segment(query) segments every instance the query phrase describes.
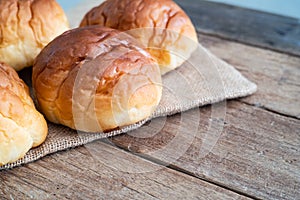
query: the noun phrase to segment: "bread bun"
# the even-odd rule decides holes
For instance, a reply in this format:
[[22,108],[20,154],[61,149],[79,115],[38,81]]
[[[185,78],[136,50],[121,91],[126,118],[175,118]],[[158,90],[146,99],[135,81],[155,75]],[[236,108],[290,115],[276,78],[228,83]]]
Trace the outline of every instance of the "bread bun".
[[123,126],[132,124],[149,117],[159,103],[162,91],[161,82],[161,77],[158,65],[153,59],[141,46],[136,40],[127,34],[109,28],[98,26],[89,26],[68,31],[55,39],[39,54],[33,66],[33,73],[32,77],[34,90],[39,104],[42,111],[50,121],[62,124],[74,129],[89,132],[98,132],[111,130]]
[[23,157],[30,148],[38,146],[45,140],[47,133],[47,123],[43,117],[35,108],[32,100],[29,95],[28,89],[24,82],[20,79],[14,69],[3,63],[0,63],[0,166],[12,162],[13,162],[22,157]]
[[35,58],[42,49],[53,39],[68,29],[69,25],[66,17],[62,9],[55,0],[0,0],[0,61],[4,62],[8,64],[18,71],[24,68],[32,65]]
[[190,57],[191,53],[196,49],[198,42],[196,31],[190,19],[180,7],[176,3],[171,0],[107,0],[100,5],[90,10],[84,17],[80,25],[80,26],[97,25],[101,25],[120,30],[125,31],[141,41],[148,49],[152,56],[156,58],[160,66],[162,75],[163,74],[179,66]]

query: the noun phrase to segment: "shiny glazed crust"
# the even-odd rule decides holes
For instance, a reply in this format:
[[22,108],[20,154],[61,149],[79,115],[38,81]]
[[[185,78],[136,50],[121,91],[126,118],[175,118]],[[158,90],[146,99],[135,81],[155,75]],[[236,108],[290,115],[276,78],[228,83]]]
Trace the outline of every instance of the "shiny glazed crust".
[[46,138],[48,130],[46,121],[43,117],[35,108],[32,100],[29,95],[28,89],[24,82],[20,79],[14,69],[3,63],[0,63],[0,165],[6,164],[15,161],[24,156],[27,151],[31,148],[40,145]]
[[198,41],[195,29],[190,19],[180,7],[176,3],[171,0],[108,0],[98,6],[92,9],[86,14],[81,23],[80,26],[96,25],[101,25],[127,32],[128,33],[139,39],[148,50],[157,60],[160,66],[162,75],[163,74],[179,66],[190,57],[191,53],[197,48]]
[[8,64],[18,71],[24,68],[32,65],[35,58],[41,50],[43,48],[52,40],[57,36],[68,30],[69,25],[66,17],[62,9],[55,0],[0,0],[0,61],[4,62]]
[[36,59],[33,68],[33,87],[40,107],[42,111],[50,121],[65,125],[71,128],[88,132],[97,132],[106,131],[127,125],[132,124],[149,117],[160,101],[162,91],[161,82],[161,78],[158,65],[147,52],[145,52],[137,41],[127,34],[108,28],[97,26],[90,26],[72,30],[65,33],[58,37],[47,46]]

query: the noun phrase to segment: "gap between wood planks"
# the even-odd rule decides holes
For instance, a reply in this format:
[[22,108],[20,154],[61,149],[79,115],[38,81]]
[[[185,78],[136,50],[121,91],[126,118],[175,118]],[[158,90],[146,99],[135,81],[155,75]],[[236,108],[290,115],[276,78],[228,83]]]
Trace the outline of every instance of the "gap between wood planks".
[[[248,198],[257,199],[263,198],[263,196],[257,195],[257,196],[252,192],[253,193],[248,193],[241,188],[239,187],[232,187],[221,180],[217,179],[213,180],[212,177],[206,177],[205,174],[200,175],[186,169],[185,169],[183,165],[167,165],[163,160],[148,156],[144,154],[140,155],[137,155],[126,148],[126,143],[125,141],[125,146],[122,146],[122,144],[116,145],[119,147],[128,152],[147,160],[160,165],[162,166],[166,166],[171,169],[175,171],[178,171],[187,175],[200,179],[204,181],[234,192]],[[244,102],[244,99],[240,99],[236,100],[232,100],[232,102],[237,102],[237,103],[242,105],[247,106],[250,108],[255,108],[256,110],[260,110],[270,114],[270,116],[278,116],[299,120],[299,119],[293,116],[287,115],[271,109],[264,106],[260,106],[248,102]],[[246,48],[242,48],[242,50],[251,50],[251,48],[250,48],[244,47]],[[261,100],[266,97],[260,96],[259,95],[259,100]],[[222,47],[226,46],[227,44],[228,43],[224,43]],[[258,54],[262,53],[259,50]],[[214,45],[207,45],[211,47]],[[217,44],[215,48],[219,47]],[[274,57],[278,56],[276,53]],[[236,46],[234,46],[230,48],[234,48]],[[226,55],[230,57],[230,54]],[[274,66],[275,68],[278,66]],[[241,60],[243,59],[242,57]]]
[[[251,106],[260,108],[266,111],[288,117],[299,120],[299,118],[298,116],[294,116],[280,112],[274,109],[269,108],[263,105],[260,105],[245,101],[242,97],[241,99],[238,99],[239,101]],[[226,41],[231,42],[238,44],[246,45],[248,46],[257,48],[257,45],[248,45],[248,43],[247,42],[243,42],[228,38],[225,38],[216,34],[209,34],[203,33],[202,35],[201,31],[199,35],[198,33],[198,36],[211,37],[218,38],[218,39]],[[31,86],[31,79],[28,77],[31,77],[31,68],[26,68],[26,69],[19,72],[20,77],[30,86]],[[297,56],[292,55],[288,52],[280,52],[276,50],[271,49],[267,47],[258,47],[259,49],[263,49],[264,50],[266,49],[274,52],[278,52],[282,54],[291,56],[295,57],[300,58],[300,56],[295,55]]]
[[245,104],[249,106],[255,107],[266,111],[271,113],[285,117],[294,119],[299,120],[300,120],[300,119],[294,116],[289,115],[281,113],[277,111],[275,111],[271,109],[267,108],[264,106],[258,106],[254,104],[249,103],[245,101],[242,100],[244,99],[240,99],[236,100],[238,101]]
[[[224,182],[222,179],[214,179],[214,174],[213,176],[202,174],[198,174],[197,171],[189,170],[184,165],[183,166],[181,161],[178,163],[176,162],[173,164],[166,163],[165,161],[155,157],[147,155],[147,151],[145,154],[143,151],[140,154],[138,149],[136,153],[131,151],[131,148],[127,148],[128,144],[130,144],[126,140],[126,136],[121,136],[124,138],[119,138],[119,141],[116,137],[116,142],[113,143],[119,148],[127,152],[159,165],[164,166],[171,169],[175,171],[178,171],[185,174],[204,181],[215,185],[231,191],[242,196],[254,199],[262,199],[267,197],[258,193],[257,197],[253,192],[249,191],[249,193],[248,193],[240,187],[232,187],[230,184],[229,186],[227,181]],[[232,100],[230,104],[234,104],[233,109],[238,105],[241,105],[237,107],[247,107],[249,108],[245,110],[250,110],[252,106],[249,106],[246,104],[236,100]],[[268,114],[266,114],[270,112],[265,111],[262,109],[255,107],[256,112],[263,112],[267,115],[280,117],[281,116],[276,114],[276,115],[272,113]],[[124,143],[119,143],[121,139],[125,139]],[[268,170],[264,171],[269,173]],[[249,116],[252,113],[248,113]],[[184,158],[183,162],[186,162]],[[256,167],[258,166],[256,163]],[[277,161],[281,162],[280,160]],[[136,144],[139,145],[139,143]],[[173,123],[175,122],[170,122]],[[130,138],[129,141],[131,140]],[[150,145],[152,144],[147,144]],[[234,178],[233,181],[235,180]]]
[[225,40],[241,44],[247,45],[249,46],[258,48],[267,50],[271,50],[271,51],[279,53],[284,54],[291,56],[300,58],[300,55],[298,54],[283,50],[270,47],[263,44],[256,44],[249,42],[241,40],[235,39],[231,37],[221,34],[216,33],[218,32],[212,32],[206,31],[203,29],[196,27],[197,33],[203,35],[201,34],[208,36],[214,37]]
[[197,29],[202,32],[227,39],[269,49],[279,52],[289,53],[289,55],[300,56],[300,48],[299,44],[300,30],[300,20],[294,18],[282,16],[250,9],[243,8],[215,2],[196,0],[175,0],[186,12],[190,17]]
[[[287,53],[279,53],[272,50],[267,50],[264,48],[259,48],[240,42],[233,42],[229,40],[214,36],[204,34],[202,35],[198,35],[203,46],[204,46],[220,58],[231,64],[236,68],[246,77],[254,82],[258,84],[258,90],[255,94],[238,100],[252,106],[260,108],[264,110],[295,119],[299,119],[300,118],[298,98],[300,93],[298,82],[299,76],[300,59],[296,56],[291,56]],[[291,107],[292,103],[295,106]]]
[[[232,188],[229,186],[221,182],[221,180],[213,180],[208,177],[202,177],[202,175],[196,176],[198,175],[194,173],[185,169],[182,166],[170,165],[166,167],[168,168],[175,171],[179,171],[179,172],[195,178],[199,179],[203,181],[220,187],[233,192],[242,196],[254,199],[261,199],[258,197],[252,195],[254,194],[248,194],[244,191],[239,190],[239,188]],[[276,111],[270,109],[263,106],[259,106],[255,104],[250,103],[246,101],[244,103],[244,99],[240,99],[236,100],[231,100],[240,104],[248,105],[250,107],[256,108],[256,109],[265,111],[266,112],[270,113],[270,115],[274,115],[283,116],[299,120],[299,119],[292,116],[286,115]],[[141,157],[144,159],[154,163],[163,166],[167,166],[165,165],[167,164],[162,161],[146,155],[139,156]],[[136,156],[138,156],[132,152],[121,146],[118,147],[121,148],[125,151]],[[236,42],[234,43],[242,44],[244,44],[240,42]],[[225,42],[225,46],[227,45]]]
[[[121,146],[117,146],[120,148],[124,151],[131,154],[136,156],[147,161],[149,161],[153,163],[167,168],[171,170],[179,172],[192,177],[195,178],[196,178],[205,182],[219,187],[230,191],[242,196],[256,200],[263,200],[259,198],[248,194],[241,191],[236,190],[225,185],[221,183],[217,183],[217,182],[206,179],[196,175],[193,173],[184,169],[179,167],[172,164],[166,163],[161,160],[155,158],[144,154],[143,155],[132,152],[125,148]],[[106,144],[111,145],[113,145],[106,141],[101,141]]]
[[[172,170],[177,171],[192,177],[199,179],[203,181],[217,186],[235,193],[245,197],[257,200],[263,199],[262,198],[246,193],[243,191],[236,188],[233,188],[220,181],[215,181],[204,175],[198,175],[181,167],[180,165],[172,164],[167,163],[157,158],[150,156],[145,153],[136,153],[129,150],[126,146],[122,146],[121,144],[115,143],[113,144],[117,146],[117,147],[124,151],[141,158],[142,159],[149,161],[161,166],[166,167]],[[244,104],[245,106],[254,107],[259,110],[262,110],[266,112],[271,113],[271,115],[276,115],[283,116],[280,114],[278,114],[258,107],[250,105],[239,100],[231,100],[232,102],[236,102],[240,104]],[[101,141],[109,145],[114,145],[109,142],[105,141]]]
[[[196,178],[215,185],[221,187],[225,189],[249,198],[256,199],[260,199],[250,194],[245,193],[244,191],[240,191],[237,189],[231,188],[231,187],[221,183],[221,182],[211,180],[211,179],[200,176],[198,176],[194,173],[182,168],[181,166],[170,165],[166,167],[172,170],[177,171],[178,171],[182,173]],[[272,47],[261,46],[247,42],[239,40],[232,39],[232,38],[216,34],[215,33],[211,34],[204,33],[200,31],[201,34],[208,36],[214,36],[215,38],[219,38],[224,40],[224,38],[228,41],[234,41],[235,43],[242,44],[247,44],[248,46],[257,47],[257,46],[261,49],[265,49],[270,50],[274,52],[279,52],[282,54],[288,55],[292,55],[293,57],[297,57],[299,58],[300,56],[291,54],[290,52],[281,52],[281,50],[270,48]],[[250,102],[244,101],[244,99],[240,99],[236,100],[232,100],[241,104],[247,105],[254,108],[268,112],[273,115],[277,115],[298,120],[300,119],[297,117],[282,113],[278,111],[274,110],[271,109],[262,105],[261,106]],[[140,157],[151,162],[164,166],[167,166],[165,165],[167,164],[162,161],[146,155],[145,155],[140,156]],[[130,151],[123,147],[123,148],[119,146],[121,148],[127,152],[128,152],[135,155],[135,156],[139,156]]]

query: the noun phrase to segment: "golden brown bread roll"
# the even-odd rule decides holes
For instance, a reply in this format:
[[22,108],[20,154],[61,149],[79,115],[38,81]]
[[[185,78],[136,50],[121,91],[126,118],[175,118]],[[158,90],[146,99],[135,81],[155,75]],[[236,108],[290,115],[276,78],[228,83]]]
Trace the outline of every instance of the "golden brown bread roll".
[[160,66],[162,75],[163,74],[179,66],[190,57],[191,53],[196,49],[198,42],[196,31],[190,19],[180,7],[176,3],[171,0],[107,0],[100,5],[92,9],[86,14],[81,23],[80,26],[97,25],[101,25],[125,31],[141,41],[144,46],[148,47],[148,51],[156,58]]
[[33,61],[40,51],[53,39],[68,29],[69,25],[66,17],[62,9],[55,0],[0,0],[0,61],[4,62],[8,64],[18,71],[25,67],[32,66]]
[[158,65],[153,59],[141,46],[136,40],[127,34],[109,28],[98,26],[90,26],[72,30],[65,33],[58,37],[45,47],[35,60],[32,77],[34,90],[40,107],[42,111],[50,121],[62,124],[74,129],[89,132],[97,132],[106,131],[127,125],[133,124],[150,116],[160,101],[162,91],[161,82],[161,77]]
[[40,145],[45,139],[47,135],[47,123],[43,117],[35,108],[32,100],[29,95],[28,88],[22,80],[18,76],[14,69],[3,63],[0,63],[0,166],[15,161],[24,156],[27,151],[31,148]]

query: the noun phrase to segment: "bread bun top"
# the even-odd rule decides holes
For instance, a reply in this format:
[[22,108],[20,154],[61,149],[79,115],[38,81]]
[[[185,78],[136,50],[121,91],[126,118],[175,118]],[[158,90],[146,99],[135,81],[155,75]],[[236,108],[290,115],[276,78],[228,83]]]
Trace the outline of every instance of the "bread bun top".
[[0,61],[7,63],[16,70],[20,70],[25,67],[32,66],[33,61],[39,52],[53,39],[68,29],[69,25],[63,10],[55,0],[0,0]]
[[[90,10],[85,16],[81,22],[80,26],[97,25],[101,25],[120,30],[125,31],[137,38],[147,47],[149,52],[158,60],[163,74],[177,67],[182,64],[184,60],[188,59],[192,51],[194,51],[198,43],[197,35],[194,27],[190,19],[186,14],[176,3],[171,0],[107,0],[97,7]],[[140,28],[144,28],[144,30],[139,30]],[[154,27],[157,30],[153,30]]]
[[0,165],[15,161],[24,155],[31,147],[35,147],[41,144],[45,139],[48,131],[46,122],[42,115],[36,111],[32,100],[29,94],[28,88],[22,80],[18,76],[14,69],[7,65],[0,62]]
[[107,131],[122,126],[131,124],[148,117],[159,103],[161,95],[161,78],[158,65],[136,40],[129,35],[109,28],[98,26],[88,26],[90,27],[79,28],[66,32],[51,42],[48,46],[44,48],[35,61],[33,68],[33,87],[41,109],[48,119],[53,122],[63,124],[72,128],[84,131],[95,132]]

